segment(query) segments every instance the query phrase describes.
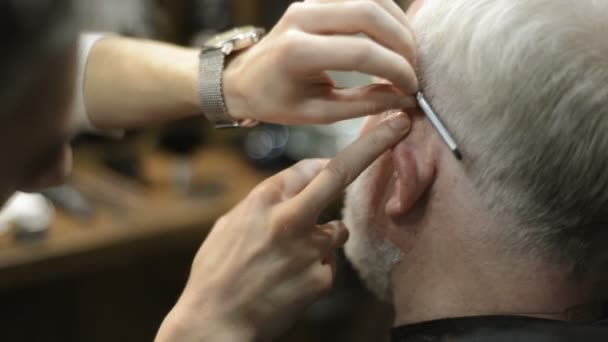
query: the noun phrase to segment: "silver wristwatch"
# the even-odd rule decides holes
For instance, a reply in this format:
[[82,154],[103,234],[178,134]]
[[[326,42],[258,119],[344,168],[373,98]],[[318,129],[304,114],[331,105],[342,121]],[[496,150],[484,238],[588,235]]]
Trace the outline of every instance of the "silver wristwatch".
[[206,117],[216,128],[239,127],[250,127],[256,125],[257,121],[249,119],[239,121],[231,117],[227,111],[224,99],[223,88],[223,73],[225,65],[225,60],[227,56],[236,51],[244,49],[251,46],[260,41],[265,33],[264,29],[248,26],[233,29],[224,33],[218,35],[206,42],[201,52],[200,57],[199,92],[202,109],[203,113]]

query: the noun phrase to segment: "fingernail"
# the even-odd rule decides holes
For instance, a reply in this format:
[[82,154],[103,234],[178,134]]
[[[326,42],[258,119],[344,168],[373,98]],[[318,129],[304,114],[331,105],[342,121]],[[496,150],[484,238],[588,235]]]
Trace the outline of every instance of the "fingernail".
[[411,123],[410,119],[405,113],[401,112],[398,113],[393,115],[388,119],[389,121],[389,125],[395,129],[401,131],[407,131],[410,129]]

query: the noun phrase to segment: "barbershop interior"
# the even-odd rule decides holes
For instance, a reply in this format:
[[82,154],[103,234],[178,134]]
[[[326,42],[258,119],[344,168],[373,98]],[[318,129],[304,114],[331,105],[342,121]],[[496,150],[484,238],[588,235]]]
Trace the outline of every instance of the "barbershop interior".
[[[305,0],[152,0],[0,1],[0,40],[6,48],[0,59],[0,250],[0,342],[210,341],[345,342],[419,341],[608,341],[607,279],[599,269],[608,265],[605,245],[608,205],[606,91],[607,71],[608,6],[602,1],[582,0],[568,13],[567,0]],[[533,108],[535,116],[493,121],[497,102],[512,116]],[[572,107],[590,119],[566,120]],[[450,111],[460,109],[467,118],[457,121]],[[472,95],[471,103],[444,100]],[[495,163],[481,171],[474,169],[488,160]],[[414,37],[413,17],[418,28],[424,35]],[[452,67],[452,58],[469,69]]]
[[[181,120],[124,131],[117,134],[78,134],[72,141],[73,167],[67,183],[35,193],[20,192],[10,199],[0,215],[0,294],[2,323],[0,341],[152,341],[165,317],[177,301],[187,281],[194,256],[216,221],[246,196],[261,181],[305,158],[331,157],[355,138],[362,120],[355,119],[331,125],[305,125],[292,127],[262,123],[252,128],[216,129],[202,115]],[[290,1],[264,0],[111,0],[105,1],[84,0],[73,2],[83,32],[110,32],[122,36],[157,40],[183,46],[200,47],[211,37],[230,28],[248,25],[271,29],[290,5]],[[307,309],[295,323],[276,341],[373,341],[378,327],[365,325],[368,318],[386,314],[359,282],[342,255],[336,261],[340,270],[332,290]],[[349,73],[337,74],[333,75],[340,84],[366,83],[366,76]],[[339,217],[341,204],[339,199],[323,213],[325,221]]]

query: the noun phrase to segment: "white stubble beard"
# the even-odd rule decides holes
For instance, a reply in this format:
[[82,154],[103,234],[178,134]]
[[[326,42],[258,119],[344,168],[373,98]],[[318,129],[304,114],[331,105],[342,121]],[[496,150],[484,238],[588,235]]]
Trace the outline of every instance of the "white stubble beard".
[[374,220],[376,207],[380,203],[372,203],[371,197],[374,175],[378,170],[381,163],[379,160],[367,170],[351,185],[347,191],[345,207],[343,211],[344,221],[350,232],[350,236],[345,248],[346,255],[358,273],[365,285],[380,299],[388,303],[392,302],[391,272],[394,267],[402,258],[402,253],[397,246],[382,237],[379,232],[378,227],[374,225]]

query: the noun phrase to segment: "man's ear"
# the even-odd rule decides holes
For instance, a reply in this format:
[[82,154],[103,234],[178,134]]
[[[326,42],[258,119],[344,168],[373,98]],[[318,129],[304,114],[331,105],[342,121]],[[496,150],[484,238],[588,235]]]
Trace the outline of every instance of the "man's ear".
[[386,212],[389,217],[394,220],[398,220],[408,214],[411,210],[432,185],[435,179],[437,155],[437,151],[431,138],[432,134],[429,134],[427,123],[423,117],[418,116],[414,121],[414,127],[411,134],[405,139],[395,146],[391,152],[397,179],[396,180],[395,187],[386,206]]

